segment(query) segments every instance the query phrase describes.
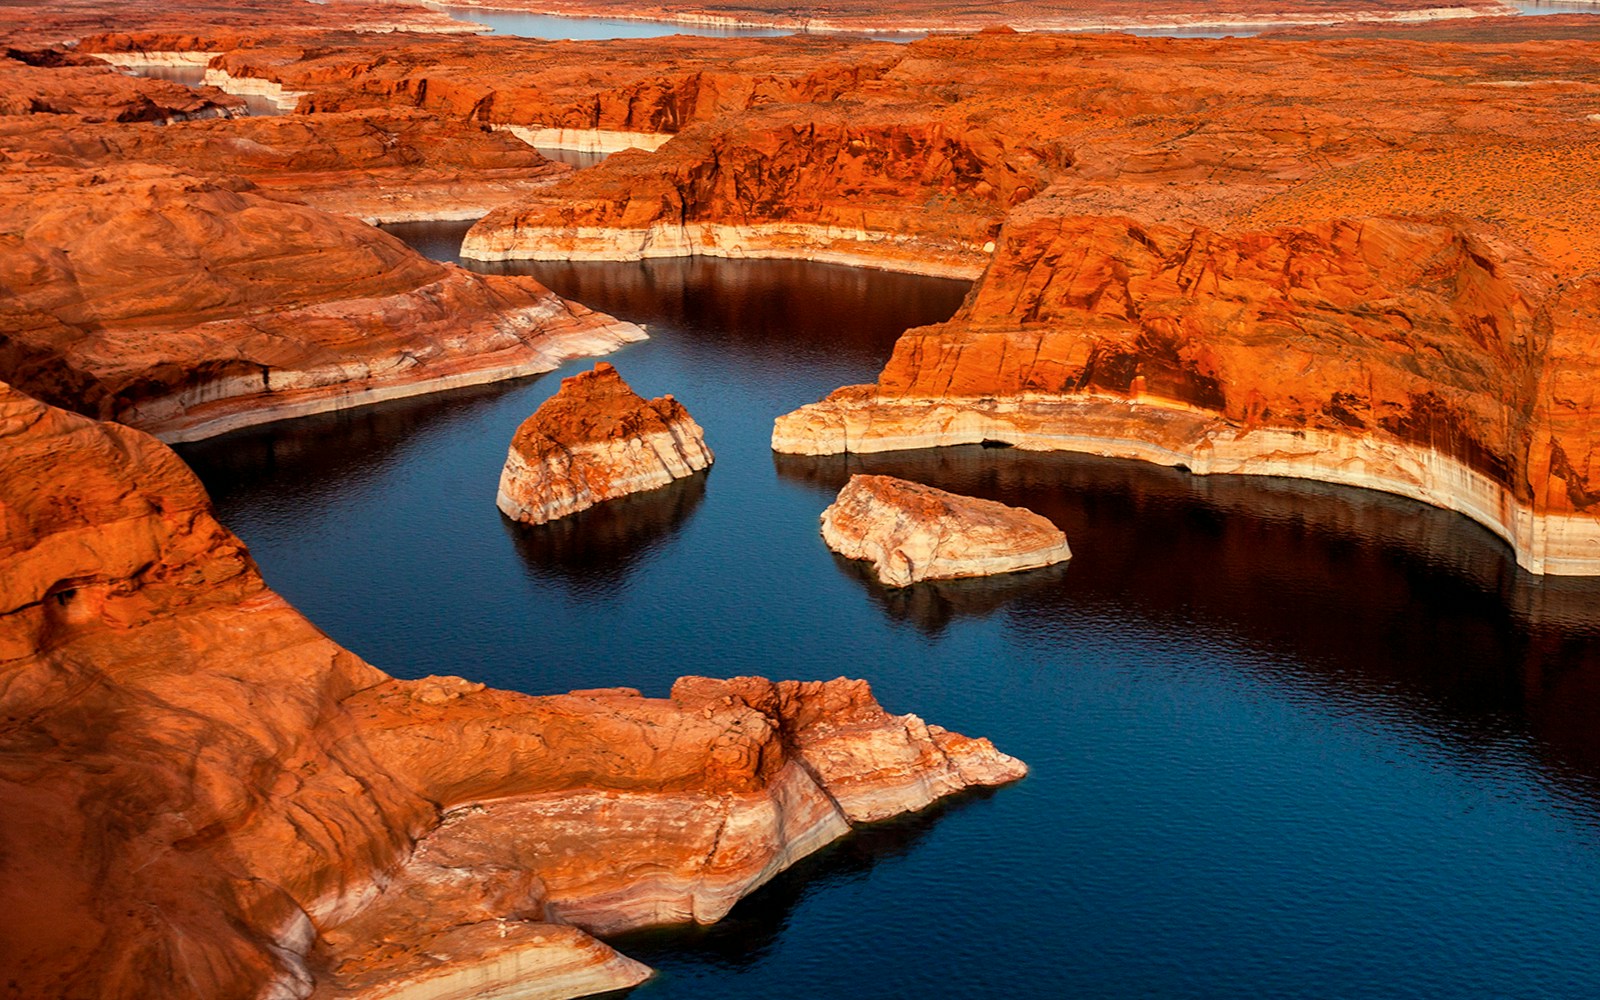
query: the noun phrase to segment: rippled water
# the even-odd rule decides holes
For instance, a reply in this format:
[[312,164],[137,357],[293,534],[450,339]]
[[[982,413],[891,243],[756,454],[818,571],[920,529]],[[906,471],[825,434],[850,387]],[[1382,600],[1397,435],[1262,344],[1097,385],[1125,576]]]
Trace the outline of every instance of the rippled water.
[[[964,292],[960,283],[808,264],[695,260],[525,267],[558,291],[649,326],[653,338],[611,358],[641,393],[675,393],[704,426],[718,461],[708,474],[538,529],[507,523],[493,506],[496,480],[512,430],[571,372],[257,429],[182,449],[277,588],[351,649],[401,676],[449,672],[535,693],[626,683],[662,695],[678,673],[869,677],[885,706],[993,739],[1034,767],[1026,781],[916,818],[861,831],[768,886],[714,928],[632,934],[617,943],[663,973],[635,993],[639,1000],[775,997],[1448,998],[1589,997],[1600,982],[1593,928],[1600,925],[1600,585],[1523,575],[1493,537],[1460,517],[1380,494],[1280,480],[1193,476],[1132,462],[971,447],[846,459],[775,457],[767,447],[772,418],[841,384],[872,379],[902,326],[948,316]],[[1036,508],[1067,530],[1076,557],[1062,570],[888,592],[824,548],[816,517],[853,470],[883,472]],[[450,257],[463,226],[393,227],[432,255]]]

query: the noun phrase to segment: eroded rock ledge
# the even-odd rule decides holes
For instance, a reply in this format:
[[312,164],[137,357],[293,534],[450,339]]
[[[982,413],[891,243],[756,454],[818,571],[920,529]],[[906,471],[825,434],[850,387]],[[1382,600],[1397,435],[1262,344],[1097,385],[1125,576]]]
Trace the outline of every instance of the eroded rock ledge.
[[1384,490],[1463,512],[1507,539],[1523,567],[1540,573],[1600,575],[1600,483],[1595,483],[1594,331],[1600,328],[1600,286],[1590,277],[1559,281],[1536,255],[1460,218],[1354,218],[1266,229],[1144,225],[1130,219],[1041,214],[1009,227],[994,264],[953,321],[905,333],[876,385],[850,387],[777,420],[772,445],[779,451],[814,454],[874,451],[996,441],[1027,448],[1082,451],[1187,466],[1192,472],[1297,476]]
[[128,166],[114,179],[97,171],[39,168],[0,180],[0,282],[18,291],[0,303],[0,370],[11,383],[53,404],[148,430],[169,441],[188,441],[257,423],[551,370],[570,358],[604,353],[645,336],[640,328],[563,300],[530,278],[483,276],[425,259],[391,237],[360,222],[269,197],[243,180],[197,178],[154,167]]
[[646,400],[634,393],[611,364],[600,361],[593,370],[563,380],[560,389],[520,426],[513,437],[499,485],[496,504],[508,517],[531,524],[541,524],[632,493],[655,489],[709,467],[715,458],[705,443],[703,431],[680,402],[669,396]]
[[988,744],[882,711],[863,682],[680,679],[667,699],[621,688],[533,698],[454,678],[397,681],[337,646],[264,585],[243,545],[214,520],[201,485],[172,452],[140,431],[55,410],[0,384],[0,697],[0,907],[35,916],[0,935],[0,960],[15,995],[190,998],[299,997],[568,997],[632,986],[649,973],[590,935],[664,922],[716,920],[742,895],[855,824],[917,809],[962,788],[1016,780],[1026,768]]
[[869,561],[881,583],[900,588],[922,581],[979,577],[1039,568],[1066,561],[1072,557],[1065,534],[1044,517],[1027,510],[984,499],[964,496],[888,476],[857,474],[851,479],[821,516],[821,534],[831,549],[847,558]]

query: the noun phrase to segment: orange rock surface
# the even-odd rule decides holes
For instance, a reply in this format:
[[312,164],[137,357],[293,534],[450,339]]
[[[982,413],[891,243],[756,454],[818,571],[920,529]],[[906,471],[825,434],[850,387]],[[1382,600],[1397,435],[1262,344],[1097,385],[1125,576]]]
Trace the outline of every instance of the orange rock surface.
[[139,431],[63,412],[0,385],[0,698],[0,904],[13,916],[0,940],[6,996],[225,998],[267,995],[440,996],[470,989],[502,995],[562,997],[628,987],[649,973],[586,932],[720,916],[737,897],[856,823],[918,808],[959,788],[1015,780],[1025,768],[992,747],[880,709],[863,683],[681,679],[666,700],[622,688],[543,698],[490,690],[456,677],[397,682],[338,647],[264,585],[243,545],[215,521],[201,486],[173,453]]
[[[468,237],[467,252],[483,258],[577,256],[624,258],[693,252],[840,259],[936,273],[980,274],[999,225],[1018,211],[1125,216],[1152,223],[1231,225],[1259,209],[1263,220],[1302,221],[1384,212],[1385,190],[1404,189],[1396,211],[1471,214],[1517,241],[1534,243],[1556,263],[1593,259],[1600,219],[1559,173],[1567,153],[1586,170],[1600,90],[1582,74],[1593,55],[1594,28],[1586,41],[1450,44],[1362,39],[1332,42],[989,35],[931,39],[896,48],[894,62],[828,103],[758,105],[690,127],[649,157],[618,156],[486,218]],[[1507,150],[1537,181],[1495,213],[1511,177],[1484,149]],[[1339,195],[1348,175],[1374,198]],[[1416,167],[1430,171],[1429,184],[1417,183]]]
[[655,489],[709,467],[714,460],[701,429],[681,403],[670,396],[647,400],[634,393],[610,363],[599,362],[593,370],[563,380],[557,393],[545,402],[515,431],[499,483],[497,505],[508,517],[528,523],[541,524],[629,494]]
[[512,135],[414,110],[252,117],[161,126],[92,124],[76,119],[36,115],[12,121],[0,118],[0,154],[17,167],[65,167],[118,171],[140,163],[195,174],[247,180],[261,193],[372,221],[478,217],[492,208],[536,191],[571,169],[549,161]]
[[1065,535],[1047,519],[1030,511],[988,500],[964,496],[888,476],[855,474],[821,516],[821,532],[830,548],[847,558],[869,561],[881,583],[903,588],[919,581],[987,576],[1043,567],[1066,561],[1071,555]]
[[204,118],[225,117],[243,112],[244,101],[214,88],[192,88],[165,80],[130,77],[107,67],[98,60],[53,49],[23,50],[13,48],[0,51],[0,124],[13,124],[7,119],[38,115],[74,115],[89,121],[169,123]]
[[638,329],[560,299],[529,278],[480,276],[424,259],[389,236],[349,219],[262,197],[243,184],[203,181],[145,168],[125,170],[120,180],[91,172],[37,169],[0,174],[0,282],[13,292],[0,301],[0,370],[18,386],[59,405],[152,430],[177,441],[265,420],[551,369],[570,357],[603,352],[644,335]]

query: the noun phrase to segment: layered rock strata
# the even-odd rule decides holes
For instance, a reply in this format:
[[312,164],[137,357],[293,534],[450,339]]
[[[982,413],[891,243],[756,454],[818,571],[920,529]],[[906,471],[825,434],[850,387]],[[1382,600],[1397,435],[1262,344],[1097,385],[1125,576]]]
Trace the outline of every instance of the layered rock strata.
[[59,49],[20,50],[16,48],[0,51],[0,121],[24,115],[37,124],[39,115],[73,116],[88,122],[146,122],[163,124],[201,119],[230,117],[244,113],[244,102],[213,87],[193,88],[165,80],[132,77],[113,71],[98,60]]
[[989,576],[1043,567],[1066,561],[1072,556],[1065,534],[1044,517],[1027,510],[984,499],[964,496],[888,476],[857,474],[851,479],[821,516],[821,534],[830,548],[844,557],[869,562],[880,582],[893,587],[905,587],[921,581]]
[[1522,566],[1537,573],[1600,574],[1600,483],[1596,483],[1592,336],[1600,326],[1600,285],[1590,278],[1559,281],[1540,258],[1460,219],[1360,218],[1278,229],[1233,231],[1142,225],[1126,219],[1057,216],[1008,229],[994,264],[951,323],[907,332],[876,385],[851,387],[777,420],[772,445],[779,451],[819,454],[997,441],[1028,448],[1086,451],[1185,466],[1196,473],[1247,473],[1304,477],[1385,490],[1464,512],[1508,540]]
[[622,496],[658,488],[711,466],[714,456],[704,441],[703,431],[681,404],[669,395],[647,401],[632,391],[611,364],[602,361],[592,370],[563,380],[559,390],[516,430],[500,480],[496,504],[509,518],[538,525]]
[[163,166],[186,173],[248,180],[262,193],[359,218],[372,223],[480,217],[492,208],[531,193],[569,172],[510,136],[467,123],[414,110],[379,110],[308,115],[255,117],[166,125],[96,123],[36,115],[11,121],[0,118],[0,151],[29,165],[115,171],[137,164]]
[[200,180],[150,168],[127,168],[117,180],[88,171],[36,169],[0,177],[0,283],[15,291],[0,301],[0,374],[36,396],[85,413],[142,427],[169,440],[191,440],[255,423],[547,371],[573,357],[598,354],[643,337],[641,329],[562,300],[530,278],[481,276],[424,259],[392,238],[357,221],[264,197],[246,183]]
[[808,683],[682,678],[665,700],[618,688],[544,698],[490,690],[456,677],[397,681],[337,646],[264,585],[243,545],[215,521],[201,486],[175,455],[142,432],[56,410],[0,384],[0,695],[0,906],[17,915],[0,939],[8,992],[17,996],[163,997],[186,1000],[281,996],[352,997],[484,996],[561,998],[628,987],[649,974],[589,933],[719,916],[741,895],[856,823],[898,815],[965,787],[1014,781],[1026,768],[989,745],[881,710],[862,681]]

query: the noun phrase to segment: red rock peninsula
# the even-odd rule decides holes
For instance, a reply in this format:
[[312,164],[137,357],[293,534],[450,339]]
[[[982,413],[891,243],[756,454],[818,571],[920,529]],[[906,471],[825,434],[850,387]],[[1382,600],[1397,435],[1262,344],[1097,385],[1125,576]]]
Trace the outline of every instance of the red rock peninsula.
[[644,335],[641,330],[560,299],[529,278],[481,276],[426,260],[385,234],[352,220],[264,197],[246,184],[200,180],[146,168],[126,170],[116,179],[92,172],[41,169],[0,174],[0,283],[16,291],[0,301],[0,368],[15,385],[56,404],[150,430],[170,440],[190,440],[252,423],[549,370],[571,357],[605,352]]
[[1066,536],[1047,519],[1028,510],[977,498],[963,496],[888,476],[854,475],[821,516],[821,534],[830,548],[846,558],[868,561],[882,584],[901,588],[920,581],[988,576],[1049,566],[1071,558]]
[[603,361],[590,371],[563,380],[557,393],[520,425],[512,440],[499,483],[497,505],[509,518],[538,525],[580,511],[602,502],[638,492],[656,489],[711,466],[714,458],[701,429],[681,404],[669,395],[646,401],[631,389],[612,365]]
[[57,410],[0,385],[0,700],[0,904],[14,916],[0,942],[8,995],[172,998],[506,996],[570,997],[633,986],[650,972],[590,935],[646,925],[717,919],[742,895],[856,824],[915,810],[962,788],[1016,780],[1026,769],[988,744],[881,710],[863,682],[680,679],[667,699],[617,689],[532,698],[449,677],[399,682],[338,647],[264,585],[243,545],[214,520],[201,485],[172,452],[142,432]]

